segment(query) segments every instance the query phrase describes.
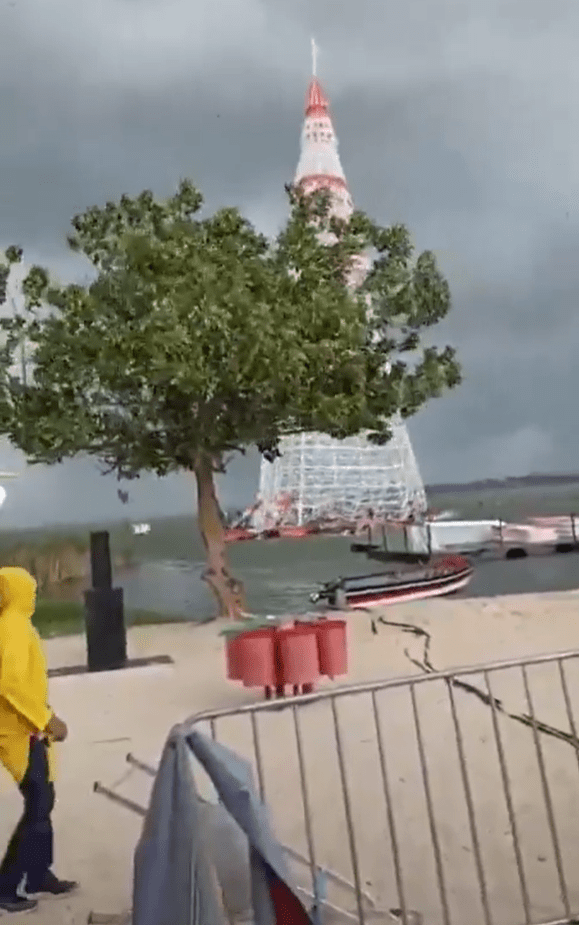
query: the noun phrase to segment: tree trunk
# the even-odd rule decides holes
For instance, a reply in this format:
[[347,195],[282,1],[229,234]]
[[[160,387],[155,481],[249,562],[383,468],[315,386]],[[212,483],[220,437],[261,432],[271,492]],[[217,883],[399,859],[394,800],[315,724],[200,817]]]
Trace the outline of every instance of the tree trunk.
[[217,601],[219,609],[219,616],[234,619],[241,619],[246,609],[245,592],[242,584],[231,575],[227,559],[224,524],[215,488],[213,460],[206,454],[199,454],[194,463],[194,470],[197,482],[198,514],[199,527],[206,553],[207,566],[201,577],[209,585]]

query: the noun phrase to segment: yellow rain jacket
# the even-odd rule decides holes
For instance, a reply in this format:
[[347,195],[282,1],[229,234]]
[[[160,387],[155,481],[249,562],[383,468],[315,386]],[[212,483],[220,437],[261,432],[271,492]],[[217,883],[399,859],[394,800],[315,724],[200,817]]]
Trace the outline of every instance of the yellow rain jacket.
[[[48,678],[47,667],[39,636],[31,621],[35,609],[37,584],[34,579],[25,569],[13,567],[0,568],[0,761],[18,783],[22,781],[28,765],[31,735],[43,733],[52,715],[48,702]],[[54,777],[53,772],[52,747],[49,743],[49,758],[50,780]]]

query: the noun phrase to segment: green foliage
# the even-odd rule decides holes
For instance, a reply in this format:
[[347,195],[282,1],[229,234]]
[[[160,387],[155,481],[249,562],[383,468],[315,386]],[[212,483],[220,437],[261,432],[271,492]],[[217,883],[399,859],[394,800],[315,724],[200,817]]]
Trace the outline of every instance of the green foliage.
[[82,604],[75,601],[60,601],[38,598],[35,613],[33,617],[33,622],[41,636],[45,638],[61,635],[67,635],[82,632],[83,614]]
[[[8,337],[0,358],[0,430],[34,462],[53,463],[78,454],[94,455],[107,469],[127,479],[149,469],[160,475],[179,469],[192,469],[201,453],[222,464],[226,453],[256,443],[263,451],[274,451],[283,433],[317,430],[341,438],[367,429],[379,443],[389,439],[388,420],[399,410],[406,417],[461,380],[453,349],[421,348],[420,332],[445,317],[450,307],[449,288],[429,251],[416,257],[406,227],[382,228],[359,212],[347,223],[332,217],[327,193],[306,198],[289,188],[292,211],[287,225],[273,243],[260,234],[233,208],[201,218],[202,196],[187,180],[171,199],[157,202],[149,191],[89,210],[74,219],[70,247],[90,259],[95,277],[87,286],[51,284],[46,270],[33,266],[24,283],[25,315],[1,321]],[[364,251],[372,258],[370,271],[358,289],[348,285],[354,257]],[[31,373],[25,380],[15,372],[16,351],[24,336],[30,347]],[[0,301],[11,264],[21,259],[21,250],[9,247],[0,280]]]
[[[83,604],[77,601],[65,601],[40,598],[37,602],[33,622],[41,636],[45,638],[83,633],[85,628]],[[151,625],[175,622],[183,622],[187,620],[186,616],[161,614],[157,612],[139,609],[129,610],[125,613],[125,619],[127,626]]]

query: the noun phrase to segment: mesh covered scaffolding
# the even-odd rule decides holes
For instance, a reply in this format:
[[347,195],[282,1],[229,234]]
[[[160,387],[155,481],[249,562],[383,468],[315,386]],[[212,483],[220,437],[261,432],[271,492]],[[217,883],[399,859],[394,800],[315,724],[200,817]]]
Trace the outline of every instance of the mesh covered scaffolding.
[[369,517],[392,519],[403,519],[423,513],[426,509],[426,497],[424,487],[405,425],[399,420],[392,425],[393,435],[389,443],[381,447],[371,444],[363,434],[339,441],[323,434],[309,433],[284,438],[279,447],[281,456],[271,463],[264,459],[261,465],[258,504],[253,514],[253,526],[259,530],[275,529],[280,526],[302,526],[313,523],[322,526],[360,520]]
[[[368,517],[405,520],[412,515],[419,519],[426,511],[427,505],[424,487],[405,424],[399,417],[391,424],[393,435],[389,443],[381,447],[371,444],[364,434],[340,441],[318,433],[302,434],[284,438],[279,448],[281,455],[273,462],[262,460],[258,496],[249,517],[252,528],[262,531],[283,526],[300,527],[310,524],[327,527],[363,520]],[[338,144],[329,111],[329,102],[318,81],[314,71],[307,96],[299,162],[294,182],[306,193],[319,189],[330,190],[333,214],[346,219],[353,213],[353,205],[338,153]],[[369,265],[366,255],[359,256],[351,283],[355,287],[364,277]]]

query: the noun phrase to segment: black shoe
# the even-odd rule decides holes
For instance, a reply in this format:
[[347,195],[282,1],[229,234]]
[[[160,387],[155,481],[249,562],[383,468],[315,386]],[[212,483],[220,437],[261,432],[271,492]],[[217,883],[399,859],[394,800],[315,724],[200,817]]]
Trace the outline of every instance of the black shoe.
[[78,888],[78,883],[74,881],[61,880],[53,873],[49,871],[39,889],[30,892],[54,895],[65,895],[70,893]]
[[22,912],[31,911],[37,908],[38,904],[36,900],[15,895],[11,897],[0,897],[0,910],[7,912]]

